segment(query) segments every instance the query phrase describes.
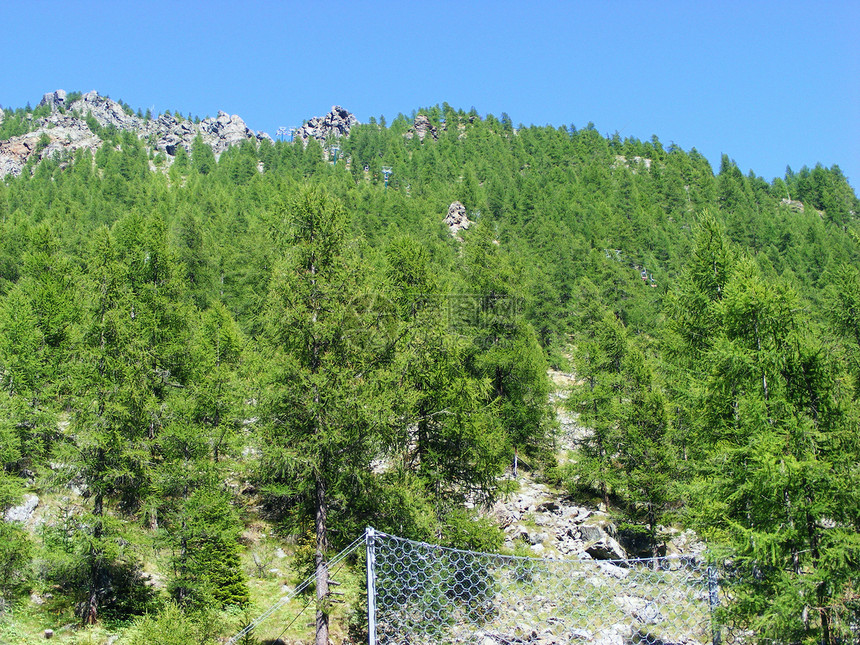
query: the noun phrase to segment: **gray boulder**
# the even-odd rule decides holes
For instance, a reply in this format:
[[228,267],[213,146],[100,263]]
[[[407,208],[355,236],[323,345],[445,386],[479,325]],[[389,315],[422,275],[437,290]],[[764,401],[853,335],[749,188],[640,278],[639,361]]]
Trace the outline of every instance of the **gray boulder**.
[[39,497],[33,494],[28,494],[24,496],[23,503],[17,506],[9,508],[4,515],[4,519],[8,522],[19,522],[23,523],[28,521],[32,516],[39,503]]
[[296,131],[295,136],[306,145],[311,138],[323,143],[331,138],[339,138],[348,136],[351,128],[359,123],[358,119],[351,113],[342,107],[335,105],[325,117],[314,117]]
[[53,111],[61,107],[65,108],[67,95],[66,91],[59,88],[58,90],[44,94],[39,106],[50,105]]
[[428,116],[419,113],[414,120],[413,127],[409,129],[405,135],[406,139],[411,139],[416,135],[418,136],[419,140],[423,142],[428,133],[431,135],[434,141],[438,139],[438,135],[436,127],[432,126]]
[[468,229],[471,223],[467,215],[466,207],[457,200],[449,206],[447,214],[444,220],[445,224],[449,227],[451,234],[456,236],[462,229]]
[[601,539],[590,542],[585,546],[584,551],[597,560],[625,560],[627,556],[620,544],[613,538],[605,534]]

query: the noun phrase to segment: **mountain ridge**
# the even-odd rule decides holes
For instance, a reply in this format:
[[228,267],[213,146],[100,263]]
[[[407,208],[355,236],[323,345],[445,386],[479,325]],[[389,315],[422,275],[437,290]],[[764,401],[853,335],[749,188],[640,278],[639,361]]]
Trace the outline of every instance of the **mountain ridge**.
[[34,158],[36,162],[59,155],[60,159],[71,157],[78,149],[87,149],[93,152],[103,144],[98,129],[113,128],[122,131],[134,132],[140,139],[148,139],[152,152],[162,152],[170,159],[176,155],[180,147],[189,153],[196,137],[200,136],[204,143],[210,146],[217,157],[229,147],[247,141],[273,140],[266,132],[250,130],[241,117],[220,111],[217,116],[194,121],[166,113],[156,117],[140,116],[116,101],[101,95],[94,90],[81,95],[70,95],[62,89],[44,94],[39,106],[51,109],[48,115],[37,119],[37,126],[30,131],[0,142],[0,177],[20,174],[28,162]]

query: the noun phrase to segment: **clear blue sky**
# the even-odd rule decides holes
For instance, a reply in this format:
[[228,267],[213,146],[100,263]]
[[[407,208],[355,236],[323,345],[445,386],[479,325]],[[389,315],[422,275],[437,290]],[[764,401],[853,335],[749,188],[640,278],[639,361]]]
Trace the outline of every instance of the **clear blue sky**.
[[857,190],[860,182],[860,2],[655,1],[511,2],[304,1],[260,2],[5,0],[0,5],[3,43],[0,105],[19,108],[54,89],[98,91],[136,107],[214,116],[219,109],[242,116],[250,128],[274,133],[279,126],[298,125],[340,103],[363,121],[383,114],[389,121],[399,113],[446,102],[456,108],[498,115],[507,111],[515,124],[594,124],[601,133],[649,139],[655,133],[663,143],[698,149],[718,168],[721,153],[729,154],[746,174],[750,169],[769,180],[791,167],[838,164]]

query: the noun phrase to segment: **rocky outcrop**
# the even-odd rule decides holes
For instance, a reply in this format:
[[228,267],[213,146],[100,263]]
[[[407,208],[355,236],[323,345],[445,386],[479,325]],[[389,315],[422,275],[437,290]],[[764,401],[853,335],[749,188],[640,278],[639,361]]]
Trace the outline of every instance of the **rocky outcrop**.
[[[601,553],[588,554],[589,545],[605,544],[614,528],[607,513],[567,503],[549,490],[547,486],[534,482],[525,475],[520,480],[519,492],[507,500],[497,502],[491,511],[500,524],[506,536],[505,547],[512,549],[519,543],[528,547],[532,552],[545,556],[586,557],[601,558]],[[626,556],[619,545],[615,559],[622,559]]]
[[636,174],[636,167],[640,166],[644,166],[645,169],[650,169],[652,164],[652,160],[648,158],[644,158],[639,156],[635,156],[630,159],[622,155],[616,155],[615,158],[614,168],[618,168],[622,167],[627,168],[631,168],[632,163],[632,170],[633,174]]
[[272,140],[267,134],[253,132],[238,115],[230,115],[220,110],[216,118],[209,117],[197,123],[170,115],[164,114],[154,121],[154,133],[156,137],[156,148],[174,157],[179,146],[190,152],[194,140],[199,135],[204,143],[212,148],[215,155],[219,155],[231,146],[238,145],[247,140]]
[[264,139],[272,140],[266,133],[252,131],[239,116],[221,112],[214,118],[207,118],[197,123],[166,113],[155,119],[146,119],[128,111],[119,103],[92,91],[69,103],[67,94],[63,89],[44,94],[40,106],[49,105],[52,111],[50,115],[40,120],[33,132],[0,143],[0,177],[19,174],[28,160],[35,154],[37,160],[52,158],[58,153],[63,160],[80,148],[95,150],[101,145],[101,139],[89,127],[86,120],[91,116],[100,127],[112,127],[122,131],[134,132],[139,138],[154,141],[155,149],[173,157],[181,147],[190,152],[197,135],[219,155],[228,148],[248,140],[258,142]]
[[430,118],[423,114],[416,115],[414,122],[413,127],[409,129],[405,135],[406,139],[412,139],[416,134],[419,139],[422,143],[429,132],[435,142],[438,138],[437,128],[431,125]]
[[801,201],[793,200],[786,198],[782,198],[781,203],[796,212],[803,213],[805,208],[803,203]]
[[231,146],[240,144],[244,141],[251,139],[273,141],[268,134],[261,132],[255,134],[238,115],[230,115],[220,110],[216,118],[207,118],[202,120],[199,125],[199,130],[204,142],[211,146],[216,155],[222,152]]
[[580,558],[609,561],[652,556],[655,550],[658,555],[689,555],[695,557],[704,552],[705,544],[690,530],[682,532],[668,527],[658,527],[658,533],[668,538],[664,544],[655,545],[638,530],[631,537],[629,528],[618,528],[609,514],[603,510],[583,507],[572,503],[565,497],[543,484],[533,481],[527,474],[519,478],[519,491],[507,499],[496,502],[490,512],[503,529],[506,538],[505,547],[513,550],[519,545],[542,557]]
[[198,123],[170,114],[164,114],[156,119],[147,120],[125,111],[121,105],[94,92],[89,92],[73,103],[69,108],[85,116],[91,114],[102,127],[111,126],[121,130],[135,131],[142,137],[155,137],[157,149],[173,157],[180,145],[190,152],[193,141],[199,134],[204,142],[218,155],[231,146],[239,144],[247,140],[271,139],[266,133],[255,133],[246,126],[245,122],[237,115],[229,115],[221,110],[215,118],[208,117]]
[[[106,97],[102,97],[95,91],[90,91],[66,107],[70,110],[79,113],[83,118],[91,114],[101,127],[113,126],[119,130],[128,131],[135,131],[144,136],[151,134],[150,123],[134,114],[128,114],[120,104]],[[63,92],[59,90],[53,94]]]
[[306,145],[311,138],[323,143],[331,138],[339,138],[348,136],[351,128],[359,123],[358,119],[351,113],[342,107],[335,105],[325,117],[314,117],[296,131],[295,137],[299,139]]
[[42,127],[32,132],[0,142],[0,177],[10,174],[16,176],[20,174],[29,159],[35,155],[37,161],[52,158],[67,160],[79,149],[83,148],[94,151],[101,145],[101,141],[89,128],[84,121],[71,116],[55,113],[43,120]]
[[447,214],[444,220],[446,225],[448,226],[452,235],[456,236],[461,230],[468,229],[471,223],[467,215],[466,207],[457,200],[449,206]]
[[44,94],[39,106],[50,105],[55,110],[59,108],[66,108],[66,102],[67,94],[65,90],[60,89],[55,91]]
[[13,522],[26,523],[32,517],[34,512],[40,501],[38,496],[33,494],[27,494],[20,505],[8,509],[4,515],[5,522]]

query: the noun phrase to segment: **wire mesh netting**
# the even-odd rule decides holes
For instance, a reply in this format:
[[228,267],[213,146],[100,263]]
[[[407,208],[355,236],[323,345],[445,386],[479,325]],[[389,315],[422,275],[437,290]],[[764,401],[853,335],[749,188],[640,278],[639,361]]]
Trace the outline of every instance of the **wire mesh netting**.
[[441,547],[376,533],[372,545],[376,643],[383,645],[466,644],[495,645],[596,643],[600,645],[694,643],[712,643],[720,640],[712,623],[712,606],[717,602],[716,583],[705,564],[694,556],[616,561],[538,559],[471,552]]

